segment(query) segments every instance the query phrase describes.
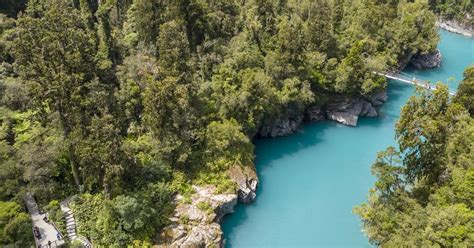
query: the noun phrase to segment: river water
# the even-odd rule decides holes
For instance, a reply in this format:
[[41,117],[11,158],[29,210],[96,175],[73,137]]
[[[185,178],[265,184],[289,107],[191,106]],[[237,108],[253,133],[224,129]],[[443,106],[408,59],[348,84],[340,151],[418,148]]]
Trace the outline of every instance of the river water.
[[[414,86],[391,81],[388,87],[389,100],[381,107],[379,118],[361,118],[357,128],[348,127],[334,122],[326,121],[306,125],[297,133],[286,137],[271,139],[256,140],[256,167],[260,181],[256,201],[249,205],[238,204],[235,213],[224,218],[222,225],[226,241],[226,247],[357,247],[371,247],[362,232],[360,219],[352,212],[353,207],[365,201],[369,190],[373,186],[375,179],[370,172],[370,167],[378,152],[390,145],[395,146],[394,127],[402,107],[410,96],[414,94]],[[468,38],[440,30],[441,40],[439,47],[443,56],[443,62],[440,68],[418,71],[409,68],[404,71],[422,79],[449,82],[450,89],[455,91],[462,77],[463,70],[474,61],[474,39]]]

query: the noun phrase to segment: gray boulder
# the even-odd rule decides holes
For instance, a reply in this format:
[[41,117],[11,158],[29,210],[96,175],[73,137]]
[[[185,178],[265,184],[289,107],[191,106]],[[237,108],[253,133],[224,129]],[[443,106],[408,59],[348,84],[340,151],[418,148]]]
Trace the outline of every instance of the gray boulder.
[[326,105],[326,114],[328,119],[336,121],[349,126],[357,126],[359,116],[373,117],[377,117],[377,112],[375,108],[372,103],[366,100],[359,98],[344,98],[340,99],[334,100]]
[[438,49],[434,51],[429,53],[423,54],[417,54],[411,58],[410,63],[411,65],[417,69],[424,69],[440,67],[441,66],[442,56],[440,50],[438,50]]

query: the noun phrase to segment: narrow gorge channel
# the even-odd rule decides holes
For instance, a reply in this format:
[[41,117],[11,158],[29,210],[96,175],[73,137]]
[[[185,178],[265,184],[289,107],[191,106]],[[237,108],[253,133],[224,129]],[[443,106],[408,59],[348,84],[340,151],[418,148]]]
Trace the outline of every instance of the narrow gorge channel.
[[[357,216],[352,213],[353,207],[365,201],[369,190],[373,186],[374,178],[369,171],[377,152],[391,145],[396,145],[394,138],[394,127],[402,107],[410,96],[414,94],[414,86],[391,81],[388,87],[388,101],[381,107],[377,118],[361,118],[356,128],[346,126],[334,122],[326,121],[306,125],[293,135],[272,139],[263,139],[256,141],[256,167],[260,181],[256,201],[249,205],[238,204],[234,214],[226,216],[222,222],[227,247],[371,247],[361,231],[361,224]],[[455,91],[458,85],[465,67],[474,62],[474,39],[440,30],[441,40],[439,47],[443,56],[442,67],[428,70],[416,70],[408,68],[404,71],[425,80],[448,82],[451,90]]]

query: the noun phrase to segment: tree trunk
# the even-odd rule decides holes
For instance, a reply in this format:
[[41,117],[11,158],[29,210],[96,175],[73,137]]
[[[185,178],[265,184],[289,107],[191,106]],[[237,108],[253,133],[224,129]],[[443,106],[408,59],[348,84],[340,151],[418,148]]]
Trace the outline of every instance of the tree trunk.
[[68,145],[68,151],[70,160],[70,164],[71,168],[75,183],[78,188],[81,193],[82,191],[81,184],[78,167],[78,164],[74,149],[73,145],[70,142]]
[[62,125],[66,142],[68,142],[67,147],[68,145],[68,152],[70,163],[71,169],[74,179],[75,183],[77,187],[80,192],[82,191],[81,186],[81,181],[80,179],[78,166],[77,157],[76,158],[74,147],[70,140],[70,138],[71,126],[67,117],[64,113],[62,105],[60,103],[59,109],[60,121]]

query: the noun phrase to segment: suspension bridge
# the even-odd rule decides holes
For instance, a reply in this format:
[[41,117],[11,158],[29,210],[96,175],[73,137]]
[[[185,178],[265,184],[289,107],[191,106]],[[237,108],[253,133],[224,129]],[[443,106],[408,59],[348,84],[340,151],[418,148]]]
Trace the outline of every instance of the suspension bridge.
[[[379,72],[373,71],[372,73],[382,76],[383,76],[389,79],[396,80],[400,82],[406,83],[414,85],[430,90],[435,90],[437,89],[436,85],[432,85],[429,81],[424,81],[405,73],[400,71],[394,72],[389,71],[385,72]],[[449,94],[453,96],[455,95],[455,92],[450,91]]]

